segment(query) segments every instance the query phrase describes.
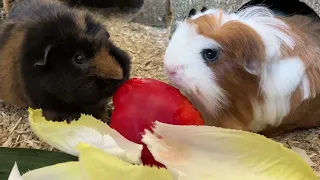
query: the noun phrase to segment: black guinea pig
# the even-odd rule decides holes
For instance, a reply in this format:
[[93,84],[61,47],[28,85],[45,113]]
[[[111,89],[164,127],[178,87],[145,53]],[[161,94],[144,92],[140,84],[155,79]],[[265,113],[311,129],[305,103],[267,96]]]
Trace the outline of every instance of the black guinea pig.
[[117,8],[124,9],[128,8],[133,9],[140,9],[143,5],[144,4],[144,0],[58,0],[64,2],[70,6],[80,6],[94,8]]
[[271,11],[272,10],[274,14],[281,16],[286,16],[299,15],[308,16],[317,20],[320,20],[320,19],[316,12],[310,7],[305,3],[299,0],[250,0],[250,1],[242,5],[236,12],[237,12],[248,6],[254,6],[256,5],[268,7]]
[[77,8],[71,8],[56,0],[25,0],[9,13],[7,19],[3,20],[0,25],[0,99],[6,103],[15,106],[25,108],[30,107],[35,108],[41,108],[46,119],[56,121],[76,119],[80,118],[80,113],[90,114],[98,119],[105,120],[106,116],[105,106],[107,101],[121,85],[129,79],[131,60],[128,54],[123,50],[115,46],[110,39],[107,29],[100,19],[92,15],[88,10]]

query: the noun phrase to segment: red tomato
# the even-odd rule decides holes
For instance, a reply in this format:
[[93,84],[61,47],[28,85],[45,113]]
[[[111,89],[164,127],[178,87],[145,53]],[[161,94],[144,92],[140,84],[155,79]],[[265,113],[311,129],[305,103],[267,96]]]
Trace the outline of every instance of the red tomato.
[[114,109],[111,118],[110,126],[116,130],[127,139],[136,143],[143,144],[143,149],[141,158],[144,165],[157,165],[155,166],[164,167],[159,162],[155,161],[148,149],[141,141],[142,135],[145,129],[151,130],[153,122],[157,121],[169,124],[178,125],[205,125],[200,113],[191,105],[191,104],[185,96],[181,94],[179,90],[165,83],[154,79],[146,78],[132,78],[119,88],[113,97]]

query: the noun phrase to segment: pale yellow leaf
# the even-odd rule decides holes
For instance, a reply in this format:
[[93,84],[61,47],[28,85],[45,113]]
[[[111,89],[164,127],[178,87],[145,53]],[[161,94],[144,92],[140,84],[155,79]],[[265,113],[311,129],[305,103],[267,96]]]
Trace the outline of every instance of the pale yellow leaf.
[[147,130],[143,137],[142,141],[146,144],[156,160],[165,165],[169,171],[173,173],[177,179],[182,180],[277,180],[319,180],[309,165],[296,153],[285,147],[281,144],[266,138],[260,135],[244,131],[220,128],[209,126],[182,126],[172,125],[156,122],[152,133]]
[[140,158],[142,149],[142,145],[129,141],[116,131],[103,122],[98,120],[91,116],[82,114],[78,121],[72,121],[69,125],[66,121],[62,122],[58,122],[48,121],[42,116],[42,110],[40,109],[34,110],[29,107],[29,120],[32,130],[39,138],[47,143],[52,146],[66,153],[77,156],[80,154],[75,148],[76,145],[81,142],[87,143],[93,146],[101,149],[107,152],[124,160],[137,164],[141,163]]
[[98,180],[129,180],[127,179],[134,180],[174,180],[170,172],[163,168],[160,169],[156,167],[152,167],[140,165],[134,165],[124,161],[101,150],[102,149],[95,148],[83,143],[81,143],[77,146],[80,151],[79,161],[83,170],[81,171],[87,174],[83,176],[87,179]]
[[9,180],[86,180],[88,179],[84,179],[81,173],[81,170],[79,162],[68,162],[64,163],[61,163],[54,165],[41,168],[26,172],[26,173],[21,176],[19,171],[18,169],[18,165],[15,163],[13,168],[8,179]]

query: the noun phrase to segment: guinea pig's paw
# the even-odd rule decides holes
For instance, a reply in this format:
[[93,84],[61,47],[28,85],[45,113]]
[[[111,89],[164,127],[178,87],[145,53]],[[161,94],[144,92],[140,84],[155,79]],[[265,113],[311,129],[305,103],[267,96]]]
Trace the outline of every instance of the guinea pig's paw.
[[63,112],[58,112],[50,110],[43,110],[43,116],[44,116],[46,120],[50,121],[54,121],[54,122],[58,121],[59,122],[63,121],[67,121],[67,123],[69,123],[73,120],[78,120],[80,118],[81,114],[79,113]]
[[59,114],[57,112],[50,110],[44,109],[43,111],[43,115],[46,120],[51,121],[59,121]]
[[97,113],[94,113],[92,116],[97,119],[100,120],[105,123],[109,123],[109,121],[110,121],[108,112],[105,110],[103,111],[101,111]]
[[81,116],[81,114],[79,113],[75,113],[67,112],[65,113],[61,113],[60,119],[63,121],[66,120],[68,124],[75,120],[75,121],[79,119]]

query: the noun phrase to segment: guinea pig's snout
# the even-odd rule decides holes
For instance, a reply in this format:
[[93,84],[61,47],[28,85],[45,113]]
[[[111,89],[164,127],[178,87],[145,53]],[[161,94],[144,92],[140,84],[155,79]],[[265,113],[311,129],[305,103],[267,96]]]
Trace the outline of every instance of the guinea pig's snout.
[[181,65],[177,65],[179,66],[170,67],[166,66],[164,67],[166,72],[169,76],[177,76],[180,72],[181,71],[185,68]]
[[174,70],[172,70],[166,69],[167,74],[170,76],[176,76],[177,74],[178,73]]
[[182,84],[181,83],[181,76],[183,72],[182,72],[185,68],[185,67],[181,65],[177,65],[177,66],[170,67],[166,66],[164,68],[167,75],[170,81],[176,85]]

